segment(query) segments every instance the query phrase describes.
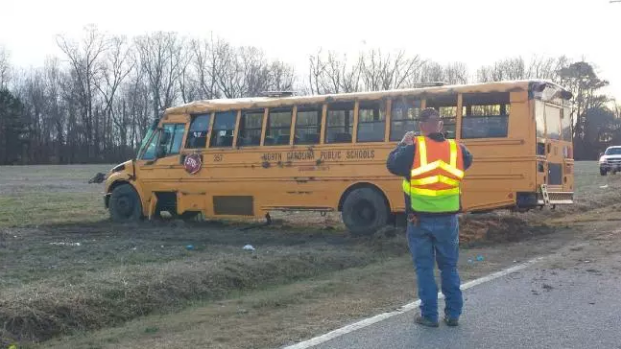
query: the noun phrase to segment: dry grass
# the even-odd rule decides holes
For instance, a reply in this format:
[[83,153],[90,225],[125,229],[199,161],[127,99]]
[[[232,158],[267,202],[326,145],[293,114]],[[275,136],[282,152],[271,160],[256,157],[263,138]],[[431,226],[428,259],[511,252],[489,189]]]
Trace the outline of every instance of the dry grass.
[[[411,273],[407,248],[402,231],[393,239],[381,235],[355,240],[343,233],[340,221],[336,215],[288,214],[274,215],[277,220],[274,227],[241,231],[239,225],[211,222],[181,225],[176,223],[148,223],[132,226],[115,225],[105,221],[99,187],[85,184],[91,175],[108,167],[84,166],[69,170],[43,167],[34,169],[0,168],[0,208],[0,323],[0,348],[3,341],[36,342],[64,334],[72,334],[111,327],[151,314],[177,319],[169,327],[149,317],[151,325],[136,340],[136,322],[130,322],[133,333],[127,339],[130,347],[157,347],[151,339],[156,328],[181,329],[196,319],[189,315],[187,321],[176,318],[198,307],[217,320],[199,320],[211,329],[220,328],[220,339],[200,344],[218,347],[244,347],[249,338],[260,338],[267,343],[270,338],[266,334],[285,325],[252,324],[276,316],[298,321],[302,315],[319,323],[314,327],[303,321],[295,335],[300,338],[348,318],[353,318],[403,301],[405,290],[390,282],[383,266],[392,265],[397,273]],[[486,255],[497,256],[500,265],[538,250],[534,245],[527,253],[519,248],[509,253],[493,245],[521,241],[533,237],[544,237],[553,230],[542,223],[567,225],[560,217],[579,208],[557,211],[555,221],[550,220],[550,213],[546,211],[527,214],[497,214],[462,217],[462,240],[467,254],[474,247],[485,248]],[[583,208],[604,207],[619,198],[620,181],[616,178],[600,178],[593,163],[577,165],[578,205]],[[123,329],[112,329],[100,340],[92,347],[104,347],[115,343],[109,335]],[[215,305],[240,301],[245,312],[220,309]],[[347,297],[369,292],[373,298],[356,304]],[[240,329],[253,327],[257,332],[245,335],[232,329],[237,323]],[[241,249],[247,243],[258,249],[254,254]],[[169,332],[168,336],[182,343],[192,344]],[[320,307],[335,316],[311,310],[314,306]],[[361,274],[363,269],[370,273],[366,280]],[[599,189],[606,182],[612,190]],[[80,243],[79,247],[57,243]],[[195,249],[185,250],[190,243]],[[473,266],[464,264],[465,271]]]
[[88,180],[97,172],[105,172],[112,167],[108,165],[81,165],[77,166],[32,166],[0,167],[0,227],[33,226],[44,224],[75,222],[89,222],[101,220],[107,216],[103,206],[102,189],[101,185],[88,185]]
[[[62,338],[44,343],[41,347],[50,348],[142,348],[146,349],[199,348],[273,348],[303,340],[319,333],[324,333],[362,318],[382,312],[393,310],[415,298],[414,287],[416,283],[409,256],[384,259],[385,260],[362,267],[351,268],[287,284],[274,286],[251,292],[244,292],[220,301],[197,304],[181,311],[164,315],[142,317],[121,326]],[[557,235],[548,235],[521,242],[463,250],[459,268],[463,282],[471,280],[536,256],[550,253],[563,247],[571,237],[571,232],[563,232]],[[485,262],[470,262],[478,255],[485,256]]]
[[[3,295],[0,301],[0,323],[4,324],[4,338],[22,342],[45,340],[57,335],[117,325],[125,321],[155,312],[164,313],[181,309],[193,303],[218,300],[238,293],[292,282],[339,270],[368,265],[384,259],[404,255],[408,251],[403,242],[396,239],[354,239],[338,233],[305,229],[291,233],[275,230],[240,231],[234,227],[206,224],[175,225],[169,224],[126,227],[105,224],[54,226],[36,229],[18,229],[4,230],[4,250],[12,253],[0,253],[0,289]],[[256,248],[255,252],[243,251],[241,247],[250,242]],[[77,243],[81,245],[49,245],[57,242]],[[184,247],[191,243],[195,248],[189,251]]]

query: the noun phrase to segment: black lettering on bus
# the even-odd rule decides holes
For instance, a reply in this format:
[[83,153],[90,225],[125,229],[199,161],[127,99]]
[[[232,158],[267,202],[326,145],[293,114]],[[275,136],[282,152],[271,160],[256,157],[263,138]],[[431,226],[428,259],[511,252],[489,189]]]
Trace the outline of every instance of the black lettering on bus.
[[313,151],[295,151],[293,152],[288,152],[287,155],[287,159],[288,161],[297,160],[314,160],[315,156]]
[[213,161],[216,162],[221,162],[223,159],[223,154],[214,154]]
[[282,154],[280,153],[264,153],[261,158],[264,161],[282,161]]
[[374,150],[349,150],[348,152],[347,150],[346,158],[349,159],[372,159],[375,157]]
[[321,154],[320,158],[323,160],[340,160],[342,155],[341,152],[342,151],[322,151]]

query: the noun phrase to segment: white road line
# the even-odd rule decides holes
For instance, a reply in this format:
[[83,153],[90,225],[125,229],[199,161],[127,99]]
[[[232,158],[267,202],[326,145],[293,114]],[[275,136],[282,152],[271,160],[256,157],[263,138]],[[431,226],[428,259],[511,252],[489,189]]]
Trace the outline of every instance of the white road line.
[[[397,310],[392,312],[383,313],[357,322],[332,331],[320,336],[289,346],[281,349],[307,349],[338,337],[366,327],[376,323],[407,312],[416,309],[420,304],[420,299],[403,306]],[[461,285],[460,289],[465,290],[473,287],[513,273],[526,268],[529,266],[542,260],[545,257],[539,257],[518,265],[491,274],[468,282]],[[440,291],[438,298],[442,300],[443,296]]]

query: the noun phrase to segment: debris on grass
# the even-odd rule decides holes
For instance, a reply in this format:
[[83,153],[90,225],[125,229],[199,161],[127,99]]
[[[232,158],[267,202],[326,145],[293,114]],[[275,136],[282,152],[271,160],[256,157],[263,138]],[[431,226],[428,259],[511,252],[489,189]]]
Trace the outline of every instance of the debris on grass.
[[87,182],[90,184],[100,184],[104,182],[106,178],[106,174],[99,172],[98,172]]
[[81,246],[81,243],[79,242],[51,242],[50,245],[59,246]]

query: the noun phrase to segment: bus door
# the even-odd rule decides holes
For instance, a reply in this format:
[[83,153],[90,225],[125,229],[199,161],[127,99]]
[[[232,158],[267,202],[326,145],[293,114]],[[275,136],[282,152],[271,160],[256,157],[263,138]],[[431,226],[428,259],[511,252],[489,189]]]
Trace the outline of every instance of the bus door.
[[[159,128],[155,129],[144,150],[140,157],[136,162],[136,175],[141,181],[146,199],[150,203],[153,193],[157,192],[166,193],[158,196],[158,201],[161,201],[166,206],[166,202],[172,203],[176,202],[176,186],[184,171],[180,158],[180,152],[184,137],[186,127],[186,123],[176,123],[172,122],[162,124]],[[161,209],[166,210],[167,206]]]
[[563,191],[564,184],[568,182],[567,166],[566,162],[569,157],[570,146],[563,140],[564,136],[561,117],[564,112],[562,105],[558,105],[555,103],[545,102],[541,100],[535,100],[536,130],[537,128],[537,154],[538,160],[537,167],[539,184],[546,184],[549,191]]

